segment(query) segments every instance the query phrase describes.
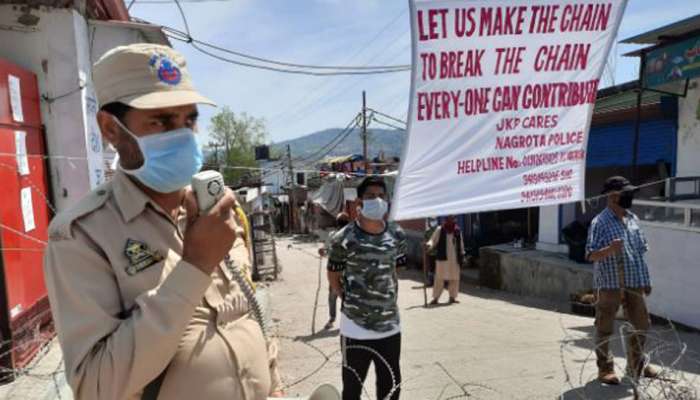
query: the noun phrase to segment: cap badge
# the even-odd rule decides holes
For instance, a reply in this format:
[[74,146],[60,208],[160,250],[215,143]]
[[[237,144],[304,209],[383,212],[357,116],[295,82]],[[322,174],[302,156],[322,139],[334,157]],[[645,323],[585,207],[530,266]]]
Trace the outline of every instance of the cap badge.
[[155,54],[150,57],[149,64],[150,66],[157,71],[157,76],[161,82],[171,85],[176,85],[180,83],[182,77],[181,72],[177,65],[165,55],[159,54]]

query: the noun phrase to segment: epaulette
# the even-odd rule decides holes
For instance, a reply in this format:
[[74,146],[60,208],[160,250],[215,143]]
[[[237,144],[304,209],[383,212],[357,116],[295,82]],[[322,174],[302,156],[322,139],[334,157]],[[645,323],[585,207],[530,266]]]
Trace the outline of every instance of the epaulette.
[[111,182],[106,182],[93,190],[83,197],[73,206],[68,209],[57,214],[50,223],[48,231],[49,240],[55,241],[68,240],[73,239],[72,229],[72,225],[74,221],[102,207],[107,200],[111,191]]

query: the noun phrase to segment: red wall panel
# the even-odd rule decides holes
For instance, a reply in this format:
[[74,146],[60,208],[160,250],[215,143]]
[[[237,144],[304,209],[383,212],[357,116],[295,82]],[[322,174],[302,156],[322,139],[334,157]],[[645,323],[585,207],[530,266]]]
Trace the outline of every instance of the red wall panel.
[[[4,293],[3,305],[6,310],[0,310],[0,324],[8,325],[14,345],[18,350],[14,352],[14,363],[22,365],[34,352],[36,346],[26,345],[18,346],[26,342],[36,342],[35,333],[50,320],[42,266],[44,244],[47,240],[47,230],[50,217],[48,202],[48,190],[45,158],[46,152],[40,113],[40,98],[35,75],[0,58],[0,252],[4,287],[0,287]],[[19,77],[24,121],[20,122],[13,120],[8,83],[8,75]],[[20,176],[16,154],[15,131],[26,131],[26,147],[28,156],[29,174]],[[34,227],[26,232],[21,202],[21,190],[28,187],[31,192]]]

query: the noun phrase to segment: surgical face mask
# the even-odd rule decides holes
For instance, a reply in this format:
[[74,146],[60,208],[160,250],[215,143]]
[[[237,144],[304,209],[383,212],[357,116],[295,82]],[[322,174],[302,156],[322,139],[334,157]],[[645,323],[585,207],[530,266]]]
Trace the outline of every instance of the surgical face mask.
[[120,127],[135,139],[143,156],[144,161],[142,167],[132,170],[122,169],[126,173],[135,177],[143,184],[159,193],[169,193],[177,191],[191,183],[192,176],[200,170],[203,164],[203,155],[200,147],[196,140],[193,130],[189,128],[182,128],[161,133],[138,137],[115,118]]
[[621,193],[619,198],[618,200],[618,204],[621,208],[626,209],[632,208],[631,207],[633,202],[634,194],[634,193],[630,191],[631,192],[625,192]]
[[363,200],[362,204],[361,213],[366,219],[382,221],[388,210],[388,203],[380,198],[371,199]]

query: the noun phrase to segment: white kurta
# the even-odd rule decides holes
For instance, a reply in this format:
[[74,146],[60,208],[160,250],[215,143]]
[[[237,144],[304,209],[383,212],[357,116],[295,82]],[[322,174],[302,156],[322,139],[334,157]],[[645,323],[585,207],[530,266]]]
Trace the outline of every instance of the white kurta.
[[[454,240],[454,235],[447,232],[446,237],[447,244],[446,246],[447,260],[436,260],[436,265],[435,280],[446,280],[451,281],[460,279],[460,268],[457,256],[457,252]],[[433,248],[438,248],[439,244],[442,227],[438,227],[434,232],[428,244]]]

